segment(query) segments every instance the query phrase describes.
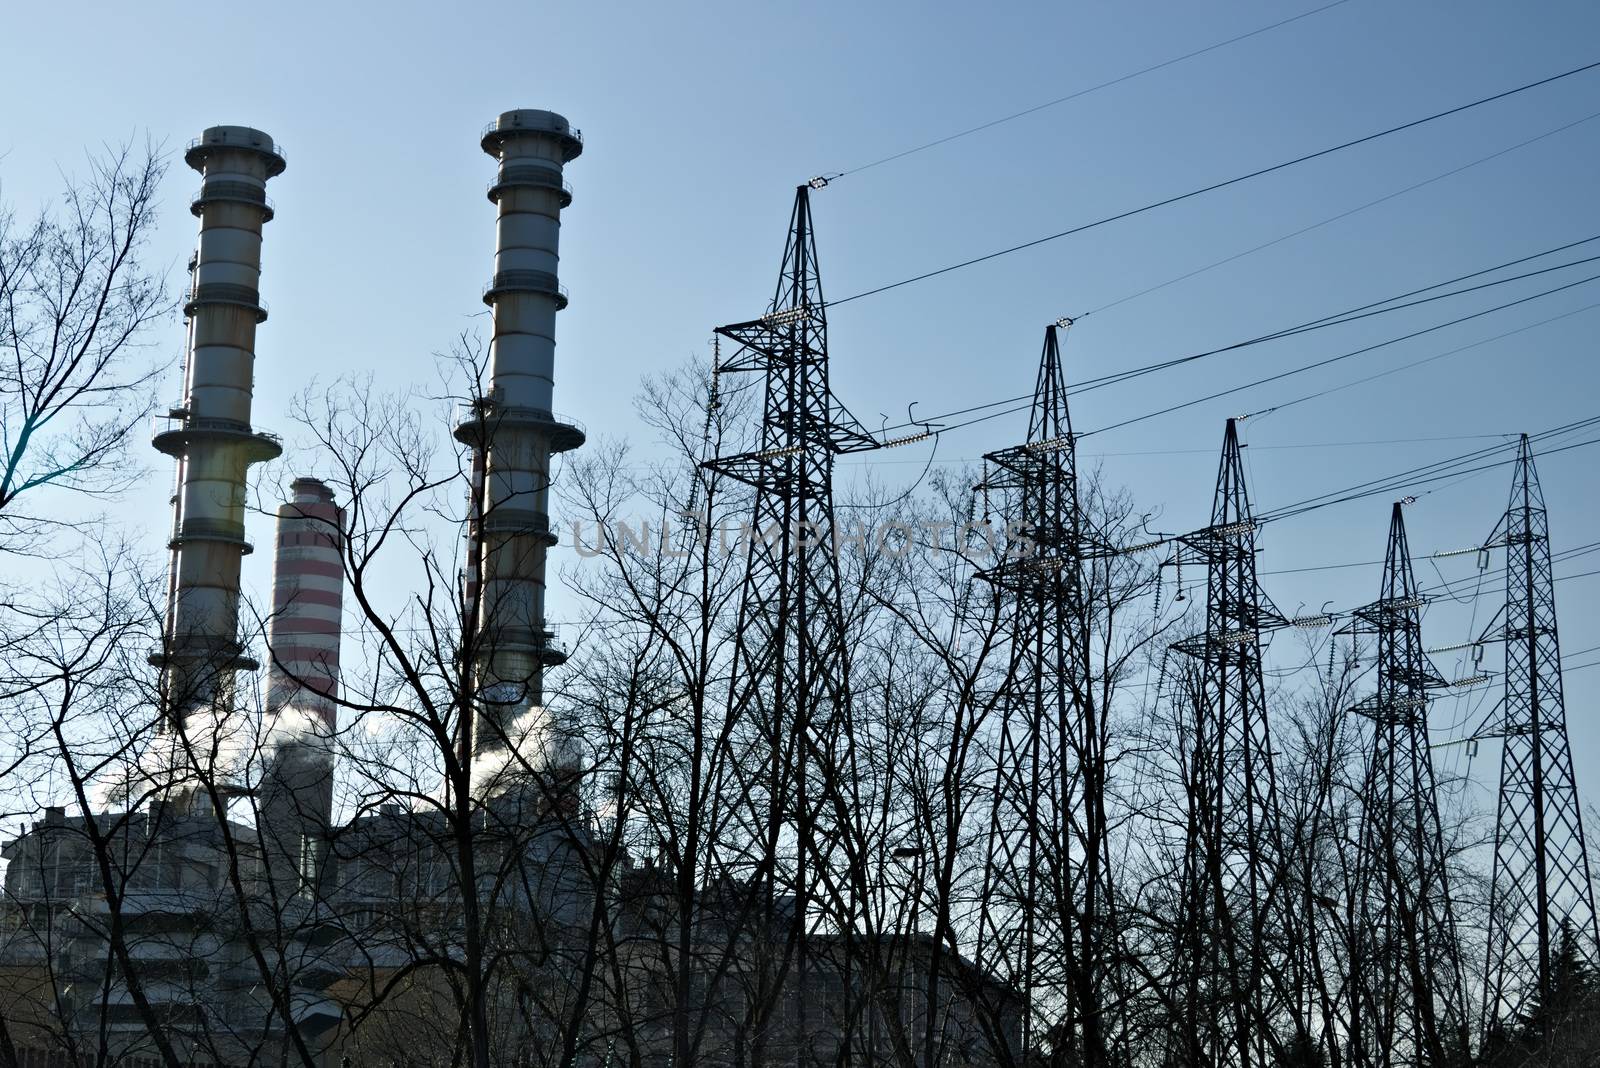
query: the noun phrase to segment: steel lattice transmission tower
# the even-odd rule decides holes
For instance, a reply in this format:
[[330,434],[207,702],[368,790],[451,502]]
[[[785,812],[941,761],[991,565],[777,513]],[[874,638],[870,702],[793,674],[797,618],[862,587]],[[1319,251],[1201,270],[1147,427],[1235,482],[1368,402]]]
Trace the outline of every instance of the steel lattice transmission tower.
[[1599,932],[1566,725],[1546,509],[1527,435],[1522,435],[1507,512],[1489,543],[1504,543],[1507,552],[1505,613],[1484,637],[1505,641],[1505,689],[1496,732],[1503,740],[1489,928],[1484,1017],[1487,1037],[1529,1020],[1540,1006],[1550,1006],[1559,989],[1558,958],[1564,947],[1588,964],[1595,965]]
[[1372,635],[1376,644],[1377,690],[1352,709],[1374,724],[1362,792],[1362,816],[1358,862],[1360,924],[1351,959],[1349,1045],[1356,1068],[1453,1064],[1467,1051],[1464,982],[1452,906],[1427,733],[1428,692],[1449,685],[1428,660],[1421,641],[1421,609],[1424,604],[1412,572],[1401,502],[1393,505],[1380,599],[1356,610],[1349,633]]
[[1004,493],[1007,539],[1016,538],[1019,551],[978,574],[1009,597],[1008,645],[1010,653],[993,788],[980,939],[997,948],[994,962],[1024,998],[1024,1049],[1031,1049],[1039,1017],[1059,1015],[1058,1025],[1049,1029],[1056,1063],[1090,1067],[1106,1063],[1108,1047],[1116,1038],[1107,1010],[1116,957],[1104,795],[1106,728],[1094,695],[1085,561],[1103,549],[1087,529],[1078,494],[1075,447],[1056,324],[1046,329],[1026,443],[985,455],[993,470],[980,489]]
[[1174,1037],[1176,1062],[1189,1068],[1235,1066],[1246,1068],[1270,1064],[1285,1038],[1308,1035],[1302,1016],[1296,907],[1287,876],[1289,860],[1281,828],[1261,661],[1261,633],[1291,624],[1262,596],[1257,583],[1254,521],[1248,499],[1235,420],[1228,419],[1209,527],[1180,537],[1179,560],[1187,552],[1207,566],[1206,630],[1172,646],[1198,661],[1187,761],[1189,814],[1171,998],[1181,1014]]
[[[759,443],[752,451],[710,459],[703,465],[754,488],[753,512],[730,679],[730,716],[761,735],[746,755],[766,760],[762,789],[750,791],[750,804],[766,808],[753,816],[767,840],[751,844],[758,859],[751,885],[764,888],[767,923],[783,923],[782,910],[791,908],[800,933],[796,964],[804,990],[808,920],[817,865],[825,859],[819,844],[829,796],[849,764],[849,684],[838,558],[834,548],[833,469],[837,454],[874,449],[877,445],[830,393],[825,305],[818,270],[808,185],[797,189],[779,280],[768,312],[757,319],[718,327],[716,334],[737,344],[737,350],[717,368],[719,374],[750,372],[762,375],[764,394]],[[799,998],[799,1037],[806,1032],[804,999]],[[761,783],[763,772],[747,769],[751,782]]]

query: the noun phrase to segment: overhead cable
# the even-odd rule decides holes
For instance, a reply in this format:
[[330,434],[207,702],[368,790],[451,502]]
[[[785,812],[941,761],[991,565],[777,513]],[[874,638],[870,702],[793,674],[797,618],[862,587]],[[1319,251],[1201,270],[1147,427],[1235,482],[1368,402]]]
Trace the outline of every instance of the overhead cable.
[[833,307],[876,295],[1025,250],[1204,195],[1368,143],[1600,68],[1600,60],[1580,66],[1362,136],[1210,184],[1024,242],[827,302],[826,307]]
[[846,176],[859,173],[998,126],[1120,84],[1260,35],[1342,5],[1349,0],[1335,0],[1319,7],[1274,22],[1111,79],[1080,89],[1064,95],[863,164],[812,179],[813,186],[819,188]]

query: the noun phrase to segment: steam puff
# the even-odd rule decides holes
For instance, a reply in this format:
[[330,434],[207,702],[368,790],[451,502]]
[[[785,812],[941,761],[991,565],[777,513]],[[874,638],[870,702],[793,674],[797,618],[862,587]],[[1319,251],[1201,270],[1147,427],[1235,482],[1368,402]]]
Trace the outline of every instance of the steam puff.
[[208,783],[227,785],[245,780],[252,760],[262,750],[258,717],[244,712],[197,708],[154,737],[148,749],[136,756],[128,766],[110,772],[97,792],[107,805],[133,805],[153,796],[199,788]]
[[474,795],[481,798],[494,796],[521,782],[552,772],[577,772],[584,764],[581,741],[576,732],[565,726],[543,705],[532,705],[509,722],[501,736],[480,738],[472,775]]
[[297,703],[284,706],[270,716],[263,740],[264,757],[269,761],[281,750],[292,748],[305,755],[315,755],[329,761],[333,760],[332,743],[327,721],[319,707],[309,707]]

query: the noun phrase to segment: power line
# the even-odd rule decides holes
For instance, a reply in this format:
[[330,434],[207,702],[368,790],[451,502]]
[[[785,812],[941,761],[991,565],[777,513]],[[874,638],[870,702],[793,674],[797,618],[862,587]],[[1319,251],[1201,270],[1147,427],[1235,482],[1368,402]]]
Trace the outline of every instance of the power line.
[[[1417,293],[1439,288],[1438,284],[1426,288],[1299,325],[1221,348],[1170,360],[1099,379],[1080,387],[1079,393],[1207,358],[1253,345],[1294,336],[1333,326],[1343,325],[1372,317],[1466,294],[1499,285],[1506,284],[1584,264],[1600,261],[1600,256],[1593,256],[1459,289],[1398,303]],[[1503,268],[1493,268],[1488,271],[1476,272],[1475,276]]]
[[[1329,506],[1479,473],[1518,462],[1516,457],[1469,466],[1514,446],[1515,442],[1504,442],[1443,459],[1332,491],[1277,509],[1256,513],[1252,520],[1257,526],[1294,517]],[[1529,435],[1529,443],[1540,442],[1600,425],[1600,416],[1591,416]],[[1541,454],[1547,456],[1600,443],[1599,437],[1547,449]],[[1176,536],[1168,535],[1143,548],[1153,548],[1173,541]],[[1566,550],[1569,555],[1582,555],[1578,550]]]
[[[1326,568],[1311,567],[1258,572],[1259,576],[1278,575],[1311,572],[1333,568],[1379,565],[1384,561],[1363,561],[1340,565],[1330,565]],[[1552,581],[1559,582],[1574,580],[1600,575],[1600,568],[1586,571],[1557,576]],[[1482,597],[1497,597],[1503,595],[1504,587],[1498,587],[1493,589],[1477,590],[1470,600],[1474,602]],[[1345,618],[1351,614],[1350,610],[1330,609],[1325,613],[1317,613],[1331,620]],[[1185,580],[1182,588],[1187,591],[1205,586],[1205,578],[1202,574],[1199,578]],[[1426,596],[1446,591],[1439,585],[1420,587],[1419,594]],[[1450,651],[1469,648],[1488,643],[1483,641],[1470,641],[1458,646],[1446,647]],[[1576,656],[1593,650],[1580,650],[1571,654],[1564,654],[1563,660],[1568,656]],[[1458,602],[1464,605],[1469,603],[1466,598]]]
[[1336,0],[1330,3],[1140,69],[1027,108],[848,169],[821,178],[825,185],[848,175],[856,174],[1015,120],[1114,86],[1260,35],[1342,5],[1349,0]]
[[[1456,279],[1317,319],[1295,326],[1216,349],[1181,357],[1107,376],[1082,384],[1076,392],[1080,393],[1254,345],[1307,333],[1425,304],[1593,262],[1600,261],[1600,256],[1593,256],[1459,289],[1407,301],[1405,299],[1464,279]],[[1474,277],[1505,268],[1509,264],[1477,272],[1466,277]]]
[[[1293,517],[1329,506],[1447,479],[1458,479],[1521,461],[1521,454],[1508,460],[1498,460],[1461,469],[1463,465],[1487,458],[1515,443],[1501,443],[1440,460],[1393,475],[1365,481],[1345,490],[1333,491],[1284,508],[1257,513],[1249,523],[1252,530],[1272,521]],[[1599,415],[1555,427],[1524,437],[1530,443],[1555,438],[1600,424]],[[1143,551],[1174,543],[1188,544],[1187,540],[1199,536],[1204,531],[1183,535],[1163,535],[1154,542],[1123,551]],[[1569,559],[1600,548],[1599,542],[1556,553],[1551,561]],[[1547,456],[1600,443],[1600,437],[1545,450],[1542,455]],[[1292,573],[1367,565],[1365,561],[1350,564],[1293,569],[1272,573]],[[1318,612],[1318,619],[1329,620],[1350,615],[1348,611]],[[1559,580],[1577,579],[1600,573],[1600,568],[1593,571],[1561,576]],[[1429,490],[1420,495],[1408,495],[1407,503],[1435,490]],[[1425,594],[1438,591],[1442,587],[1431,587],[1420,591]]]
[[1295,375],[1326,366],[1520,305],[1600,279],[1600,273],[1570,283],[1389,339],[1245,383],[1114,423],[1080,435],[1084,437],[1121,428]]
[[[1386,562],[1380,560],[1258,572],[1259,576],[1293,574],[1345,568],[1380,565]],[[1552,581],[1562,582],[1600,575],[1600,568],[1557,576]],[[1447,596],[1454,596],[1445,587],[1456,583],[1419,587],[1418,595],[1428,597],[1442,592]],[[1317,614],[1319,619],[1328,621],[1350,617],[1352,610],[1330,609]],[[1484,596],[1495,597],[1504,595],[1504,587],[1492,589],[1476,589],[1470,600],[1474,604]],[[1429,651],[1435,653],[1467,649],[1486,644],[1485,640],[1470,640],[1459,645]],[[1203,575],[1183,583],[1180,588],[1186,591],[1203,587],[1207,582]],[[1563,655],[1563,661],[1600,649],[1597,645],[1592,649],[1586,649]],[[1478,574],[1458,581],[1463,584],[1476,580],[1481,582],[1482,575]],[[1556,554],[1551,560],[1558,561],[1566,554]],[[1469,600],[1462,600],[1457,603],[1468,604]]]
[[[1252,452],[1408,445],[1446,441],[1502,439],[1508,435],[1494,434],[1470,434],[1420,437],[1266,444],[1250,444]],[[979,463],[983,457],[971,456],[959,456],[946,458],[870,459],[838,460],[837,467],[914,465],[919,466],[949,466]],[[1090,459],[1185,455],[1215,455],[1215,449],[1199,448],[1175,448],[1148,450],[1126,450],[1079,453],[1081,458]],[[660,463],[626,465],[627,470],[663,470],[667,465]]]
[[1320,390],[1249,413],[1241,418],[1254,418],[1278,412],[1289,407],[1314,400],[1420,366],[1424,365],[1505,339],[1554,322],[1600,308],[1600,302],[1594,302],[1575,309],[1462,345],[1413,361],[1347,382]]
[[1418,484],[1419,480],[1449,477],[1462,473],[1461,468],[1510,447],[1511,442],[1504,442],[1409,469],[1396,474],[1368,480],[1343,489],[1332,491],[1259,515],[1258,521],[1265,522],[1280,518],[1287,518],[1331,504],[1359,499],[1381,493],[1390,493]]
[[1193,269],[1162,282],[1109,302],[1073,317],[1077,320],[1124,304],[1321,228],[1506,155],[1576,127],[1600,117],[1600,112],[1595,112],[1447,170],[1273,239]]
[[[1576,558],[1589,555],[1600,550],[1600,541],[1593,541],[1555,552],[1551,556],[1552,563],[1563,563]],[[1484,545],[1434,554],[1431,558],[1438,559],[1448,556],[1457,556],[1476,555],[1494,549],[1503,547],[1503,542],[1492,541]],[[1461,578],[1450,580],[1443,580],[1441,575],[1441,584],[1432,588],[1441,589],[1450,586],[1466,584],[1475,576],[1469,575]]]
[[986,254],[827,302],[824,307],[833,307],[906,286],[1139,215],[1371,142],[1577,75],[1600,67],[1599,60],[1578,67],[1341,143],[1160,200]]
[[[1395,476],[1367,481],[1345,490],[1335,491],[1289,506],[1260,514],[1255,518],[1259,524],[1291,518],[1325,507],[1382,494],[1412,489],[1450,478],[1483,472],[1516,463],[1516,458],[1495,460],[1473,466],[1463,466],[1484,459],[1515,445],[1515,442],[1479,450],[1419,467]],[[1531,436],[1531,441],[1600,423],[1600,416],[1591,418]],[[1600,438],[1592,438],[1544,451],[1541,455],[1548,456],[1600,443]]]
[[[1374,301],[1361,304],[1226,345],[1082,380],[1068,393],[1071,397],[1153,373],[1264,343],[1347,323],[1455,295],[1460,295],[1493,285],[1521,280],[1535,275],[1595,261],[1600,257],[1588,257],[1555,267],[1547,268],[1405,303],[1401,303],[1445,287],[1485,276],[1600,240],[1600,233],[1459,275]],[[882,433],[1003,407],[1009,410],[993,413],[993,418],[1013,413],[1017,404],[1031,401],[1031,394],[1024,394],[878,428]],[[965,426],[981,420],[971,420],[960,425]]]
[[1262,576],[1306,573],[1362,567],[1383,565],[1385,561],[1380,559],[1321,565],[1261,571]]
[[[1468,579],[1463,579],[1443,585],[1436,585],[1425,588],[1423,593],[1441,593],[1448,597],[1454,597],[1454,592],[1448,587],[1468,584]],[[1600,575],[1600,569],[1593,569],[1586,571],[1557,576],[1555,581],[1565,581]],[[1499,596],[1504,594],[1504,586],[1487,590],[1475,590],[1473,597],[1488,596]]]
[[[1260,571],[1261,575],[1279,575],[1316,572],[1382,565],[1386,561],[1378,559],[1264,571]],[[1595,551],[1600,551],[1600,542],[1594,542],[1556,553],[1552,557],[1553,562],[1559,562]],[[1439,590],[1460,583],[1470,583],[1479,577],[1478,572],[1459,580],[1453,580],[1426,589]],[[1439,554],[1433,553],[1423,559],[1436,559]],[[1583,577],[1576,575],[1567,577]]]

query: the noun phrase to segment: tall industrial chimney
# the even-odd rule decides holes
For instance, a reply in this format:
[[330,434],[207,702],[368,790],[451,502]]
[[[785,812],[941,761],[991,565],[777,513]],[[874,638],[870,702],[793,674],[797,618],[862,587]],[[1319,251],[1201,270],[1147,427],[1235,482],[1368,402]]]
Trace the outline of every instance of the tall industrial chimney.
[[543,770],[565,770],[577,764],[572,745],[543,714],[543,670],[566,660],[544,613],[546,552],[555,542],[547,510],[551,455],[583,444],[583,430],[552,412],[556,312],[568,304],[557,278],[560,212],[572,198],[563,178],[563,166],[582,153],[582,138],[561,115],[540,109],[503,112],[482,134],[482,148],[500,163],[487,197],[498,206],[495,274],[482,297],[493,312],[489,393],[469,408],[455,429],[458,440],[475,448],[476,515],[470,529],[479,606],[476,640],[480,704],[473,735],[480,769],[506,767],[511,746]]
[[190,209],[201,221],[186,312],[189,325],[184,394],[153,439],[154,447],[177,460],[167,613],[163,649],[151,659],[164,669],[165,713],[168,728],[183,725],[196,713],[222,714],[232,705],[235,670],[256,668],[237,639],[241,557],[252,549],[243,537],[247,466],[280,455],[280,442],[250,426],[256,326],[268,317],[259,295],[261,230],[274,213],[265,193],[266,182],[286,169],[283,154],[266,133],[240,125],[208,128],[186,151],[185,161],[202,174],[202,186]]
[[333,765],[330,743],[335,729],[343,581],[341,550],[343,515],[330,488],[314,478],[298,478],[290,485],[294,498],[278,507],[272,611],[268,626],[267,726],[258,820],[270,874],[281,895],[313,883],[322,867],[332,809]]

